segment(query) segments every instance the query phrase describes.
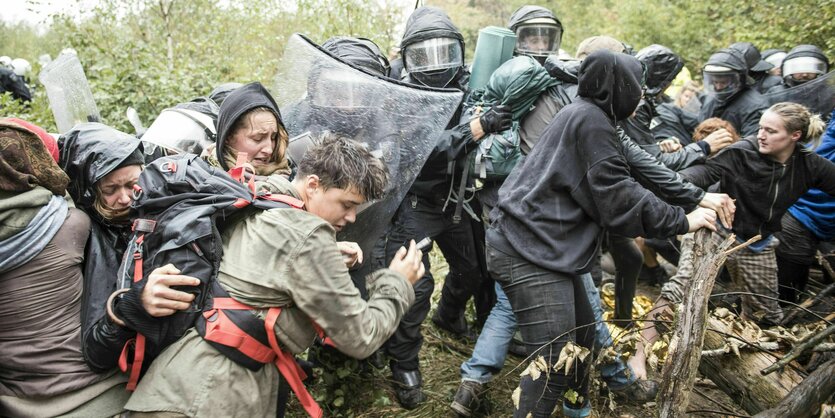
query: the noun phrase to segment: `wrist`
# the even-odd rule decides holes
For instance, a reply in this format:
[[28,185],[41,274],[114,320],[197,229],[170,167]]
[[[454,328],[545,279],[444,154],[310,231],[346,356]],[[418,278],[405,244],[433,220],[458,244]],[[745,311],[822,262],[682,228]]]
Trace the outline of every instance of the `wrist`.
[[470,121],[470,128],[474,141],[478,141],[484,137],[485,133],[482,126],[479,118],[475,118]]

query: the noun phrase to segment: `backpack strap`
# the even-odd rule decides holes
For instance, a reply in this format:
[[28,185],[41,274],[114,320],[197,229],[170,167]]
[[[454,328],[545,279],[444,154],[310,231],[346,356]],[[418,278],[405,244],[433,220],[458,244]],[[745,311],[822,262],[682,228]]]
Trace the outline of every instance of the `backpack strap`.
[[[129,392],[135,390],[139,380],[145,355],[146,339],[143,334],[137,333],[135,338],[128,340],[123,348],[118,362],[120,367],[123,372],[127,372],[129,366],[130,372],[126,388]],[[133,283],[141,281],[143,277],[143,263],[142,246],[145,232],[152,232],[155,226],[155,222],[151,221],[146,224],[141,223],[142,220],[138,219],[134,222],[134,230],[143,232],[135,239],[136,249],[133,255],[134,263],[134,272]],[[128,361],[129,346],[133,346],[133,362]]]
[[291,354],[284,352],[278,345],[274,329],[275,324],[281,312],[281,308],[272,308],[268,311],[265,321],[265,327],[270,345],[276,355],[275,365],[286,380],[290,387],[296,395],[301,405],[310,416],[314,418],[321,418],[323,415],[323,411],[310,394],[302,382],[307,377],[305,372],[300,367]]
[[249,188],[251,194],[255,195],[255,190],[254,175],[249,176],[247,180],[246,172],[247,170],[254,174],[255,170],[251,164],[247,162],[248,157],[247,153],[239,152],[237,155],[236,165],[228,171],[229,175],[235,180],[245,185]]

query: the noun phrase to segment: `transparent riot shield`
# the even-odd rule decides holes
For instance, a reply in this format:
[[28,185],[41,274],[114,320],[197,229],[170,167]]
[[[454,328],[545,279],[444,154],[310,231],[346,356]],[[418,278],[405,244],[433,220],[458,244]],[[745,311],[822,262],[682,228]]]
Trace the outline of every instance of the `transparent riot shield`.
[[363,205],[355,223],[347,226],[338,235],[338,240],[357,242],[363,250],[365,262],[360,271],[351,273],[363,294],[365,290],[360,277],[373,270],[372,250],[376,241],[384,233],[389,222],[464,96],[460,91],[420,87],[367,74],[334,57],[303,36],[296,34],[289,39],[272,92],[281,109],[283,120],[290,137],[296,137],[309,132],[314,139],[326,131],[344,135],[366,144],[369,149],[387,164],[390,182],[383,199]]
[[814,113],[820,114],[824,118],[828,118],[835,106],[835,70],[828,73],[813,80],[791,88],[765,94],[766,99],[770,105],[781,102],[793,102],[805,105]]
[[64,53],[45,66],[39,74],[39,78],[45,88],[59,133],[63,134],[79,123],[86,122],[100,122],[101,118],[83,69],[77,55]]

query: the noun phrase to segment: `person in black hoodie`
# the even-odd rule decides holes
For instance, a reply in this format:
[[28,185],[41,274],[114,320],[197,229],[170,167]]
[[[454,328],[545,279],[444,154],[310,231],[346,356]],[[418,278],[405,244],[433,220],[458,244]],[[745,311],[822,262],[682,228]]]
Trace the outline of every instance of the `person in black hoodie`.
[[569,343],[591,348],[594,340],[593,315],[580,275],[587,274],[597,249],[602,227],[627,236],[667,236],[712,225],[716,215],[712,210],[698,209],[687,216],[682,209],[668,205],[633,181],[617,144],[616,121],[625,118],[635,110],[641,97],[642,67],[634,57],[602,50],[590,54],[581,65],[578,90],[579,98],[561,110],[540,138],[540,142],[505,182],[500,191],[498,205],[491,214],[492,224],[487,233],[487,268],[508,296],[519,324],[528,354],[544,356],[548,367],[543,372],[547,376],[534,380],[530,375],[522,377],[520,402],[513,416],[550,416],[561,393],[568,387],[579,395],[576,402],[565,401],[563,416],[589,416],[587,366],[582,360],[568,374],[552,370],[564,346]]
[[[90,217],[91,229],[84,253],[82,304],[82,346],[85,359],[93,371],[107,371],[116,367],[119,355],[126,342],[135,335],[133,331],[116,325],[106,313],[106,300],[117,288],[118,270],[131,233],[130,212],[134,186],[141,172],[144,156],[139,139],[99,123],[83,123],[76,126],[61,137],[60,166],[71,179],[67,190],[77,207]],[[169,286],[198,284],[198,279],[180,275],[174,266],[164,266],[154,270],[140,302],[146,310],[156,316],[169,315],[177,309],[187,309],[194,295],[174,290]]]
[[[510,127],[512,114],[507,106],[496,106],[476,119],[461,121],[461,107],[452,116],[447,129],[441,135],[397,212],[387,238],[387,261],[405,240],[431,237],[441,250],[450,268],[445,280],[441,298],[432,320],[440,328],[460,336],[473,337],[464,316],[464,309],[469,298],[476,295],[477,313],[485,319],[492,305],[489,295],[479,299],[482,289],[492,290],[492,286],[484,286],[486,275],[483,269],[483,232],[473,209],[460,191],[467,179],[465,155],[476,148],[478,142],[486,133],[499,132]],[[401,45],[406,83],[435,88],[453,88],[466,92],[468,75],[464,62],[464,38],[444,11],[431,7],[420,7],[408,19]],[[387,344],[387,352],[393,357],[390,364],[397,387],[395,392],[402,407],[409,409],[416,407],[425,400],[419,368],[418,355],[422,341],[420,326],[430,310],[430,297],[434,288],[434,280],[430,272],[428,256],[424,256],[426,275],[414,286],[416,299],[394,336]]]

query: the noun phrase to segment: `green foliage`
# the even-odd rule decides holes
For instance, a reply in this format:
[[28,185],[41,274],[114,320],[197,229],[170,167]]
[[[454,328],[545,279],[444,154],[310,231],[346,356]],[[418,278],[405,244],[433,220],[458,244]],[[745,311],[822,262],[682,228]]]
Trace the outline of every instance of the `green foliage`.
[[367,408],[369,404],[379,407],[384,407],[390,405],[391,401],[383,388],[369,383],[373,379],[382,379],[383,372],[360,362],[341,353],[334,349],[326,348],[317,345],[308,349],[321,365],[315,369],[315,380],[311,388],[311,393],[316,401],[325,411],[325,416],[342,417],[349,417],[354,416],[355,412]]
[[[38,56],[45,53],[55,56],[66,46],[77,50],[104,122],[124,131],[132,130],[123,114],[128,106],[135,107],[147,125],[165,108],[209,93],[219,83],[259,81],[271,87],[287,38],[297,31],[320,43],[337,34],[371,38],[385,51],[395,51],[409,10],[405,0],[252,0],[243,5],[221,0],[101,0],[89,9],[89,2],[76,0],[73,9],[88,9],[81,17],[65,15],[48,16],[37,24],[0,22],[0,54],[26,58],[35,68],[31,77],[37,91]],[[699,2],[683,0],[589,0],[582,2],[539,1],[535,3],[551,8],[564,24],[563,48],[572,54],[582,39],[605,33],[639,48],[658,42],[681,54],[695,75],[711,53],[736,41],[749,41],[762,48],[780,47],[786,49],[803,42],[820,46],[831,58],[835,58],[835,0],[766,1],[755,3],[738,0]],[[428,0],[425,4],[444,8],[465,36],[466,58],[471,60],[479,30],[487,25],[505,26],[510,14],[528,0]],[[38,124],[55,128],[43,94],[37,93],[31,109],[4,100],[3,114],[30,118]]]

